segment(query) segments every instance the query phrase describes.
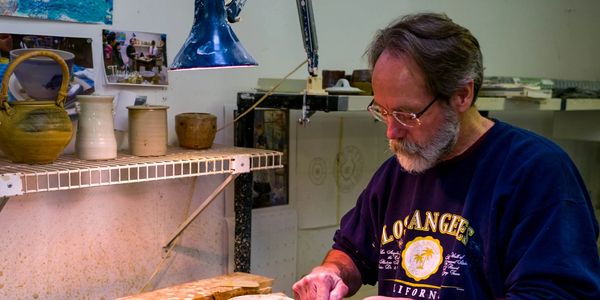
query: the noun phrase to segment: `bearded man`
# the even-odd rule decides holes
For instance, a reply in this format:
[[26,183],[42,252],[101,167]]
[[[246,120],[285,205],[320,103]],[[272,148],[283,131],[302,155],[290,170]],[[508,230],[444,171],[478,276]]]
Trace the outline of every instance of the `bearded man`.
[[321,265],[293,285],[296,299],[338,299],[352,295],[364,284],[378,284],[378,296],[411,299],[600,299],[600,260],[596,243],[599,230],[588,192],[576,167],[567,154],[554,143],[536,134],[481,115],[474,104],[484,76],[479,41],[467,30],[441,14],[426,13],[407,16],[378,32],[367,53],[372,71],[373,100],[368,109],[375,118],[386,124],[390,148],[395,155],[381,165],[359,197],[355,207],[345,214],[334,237],[334,244]]

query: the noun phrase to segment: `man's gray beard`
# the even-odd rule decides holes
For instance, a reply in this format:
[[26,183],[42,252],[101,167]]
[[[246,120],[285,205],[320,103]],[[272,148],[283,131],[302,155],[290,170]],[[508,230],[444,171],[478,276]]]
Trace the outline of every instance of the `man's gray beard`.
[[456,143],[458,137],[459,127],[458,115],[449,107],[445,112],[445,122],[429,144],[421,145],[402,139],[390,139],[389,142],[390,149],[394,152],[401,166],[409,173],[420,173],[431,168],[439,162],[442,157],[450,152]]

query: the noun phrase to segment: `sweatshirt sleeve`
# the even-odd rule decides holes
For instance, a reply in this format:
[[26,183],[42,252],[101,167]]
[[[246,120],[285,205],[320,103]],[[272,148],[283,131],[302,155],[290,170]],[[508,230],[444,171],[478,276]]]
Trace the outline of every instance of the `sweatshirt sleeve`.
[[600,261],[596,241],[598,237],[598,226],[588,193],[576,168],[565,153],[558,156],[554,153],[550,155],[542,154],[533,158],[520,170],[515,170],[514,188],[506,203],[505,215],[502,220],[503,226],[498,245],[505,258],[502,263],[505,275],[506,299],[600,299]]
[[340,229],[337,230],[334,236],[334,240],[333,249],[339,250],[344,252],[351,258],[361,274],[363,284],[369,284],[374,285],[377,281],[377,261],[379,249],[379,242],[373,239],[377,236],[373,232],[373,222],[368,213],[369,209],[367,192],[364,191],[359,198],[356,206],[343,216],[340,223]]

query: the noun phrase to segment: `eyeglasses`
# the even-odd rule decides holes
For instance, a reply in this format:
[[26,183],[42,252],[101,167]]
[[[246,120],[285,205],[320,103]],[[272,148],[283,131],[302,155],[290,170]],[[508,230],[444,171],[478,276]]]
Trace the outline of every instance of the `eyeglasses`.
[[421,122],[419,119],[433,104],[438,98],[436,96],[426,107],[419,112],[415,113],[412,113],[400,111],[395,111],[389,112],[375,103],[374,98],[368,106],[367,109],[372,115],[376,120],[387,123],[388,118],[390,115],[393,116],[396,121],[406,127],[413,127],[420,126]]

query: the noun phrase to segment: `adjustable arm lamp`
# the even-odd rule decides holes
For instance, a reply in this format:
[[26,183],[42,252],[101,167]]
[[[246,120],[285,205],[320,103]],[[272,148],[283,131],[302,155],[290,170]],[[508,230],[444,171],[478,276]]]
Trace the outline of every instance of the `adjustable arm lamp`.
[[[225,0],[195,0],[195,8],[194,23],[190,33],[183,46],[176,56],[170,68],[172,70],[189,70],[200,69],[257,66],[256,62],[241,44],[228,23],[239,21],[238,15],[247,0],[233,0],[225,6]],[[313,90],[317,92],[322,91],[317,71],[318,61],[318,48],[311,0],[296,0],[302,33],[303,41],[307,57],[309,75],[307,86],[307,92]],[[164,248],[170,253],[173,247],[175,240],[199,214],[237,174],[231,174],[225,182],[180,226]],[[306,124],[308,120],[308,107],[305,102],[303,106],[303,117],[300,121]],[[249,264],[243,267],[239,271],[249,272]],[[258,103],[266,97],[268,93],[261,99]],[[238,251],[234,257],[238,258]]]
[[[239,20],[239,15],[244,5],[247,0],[233,0],[225,6],[225,0],[195,0],[195,8],[194,23],[190,33],[184,44],[176,56],[170,68],[172,70],[190,70],[199,69],[256,66],[257,62],[252,57],[244,48],[228,23],[233,23]],[[311,0],[296,0],[304,45],[308,58],[308,70],[310,77],[317,77],[318,55],[318,46]]]
[[[188,70],[214,68],[256,66],[257,63],[241,44],[225,18],[225,7],[224,0],[195,0],[195,7],[194,22],[191,31],[184,44],[176,56],[170,68],[172,70]],[[229,20],[236,20],[243,4],[237,5],[237,0],[229,3],[227,12]]]

